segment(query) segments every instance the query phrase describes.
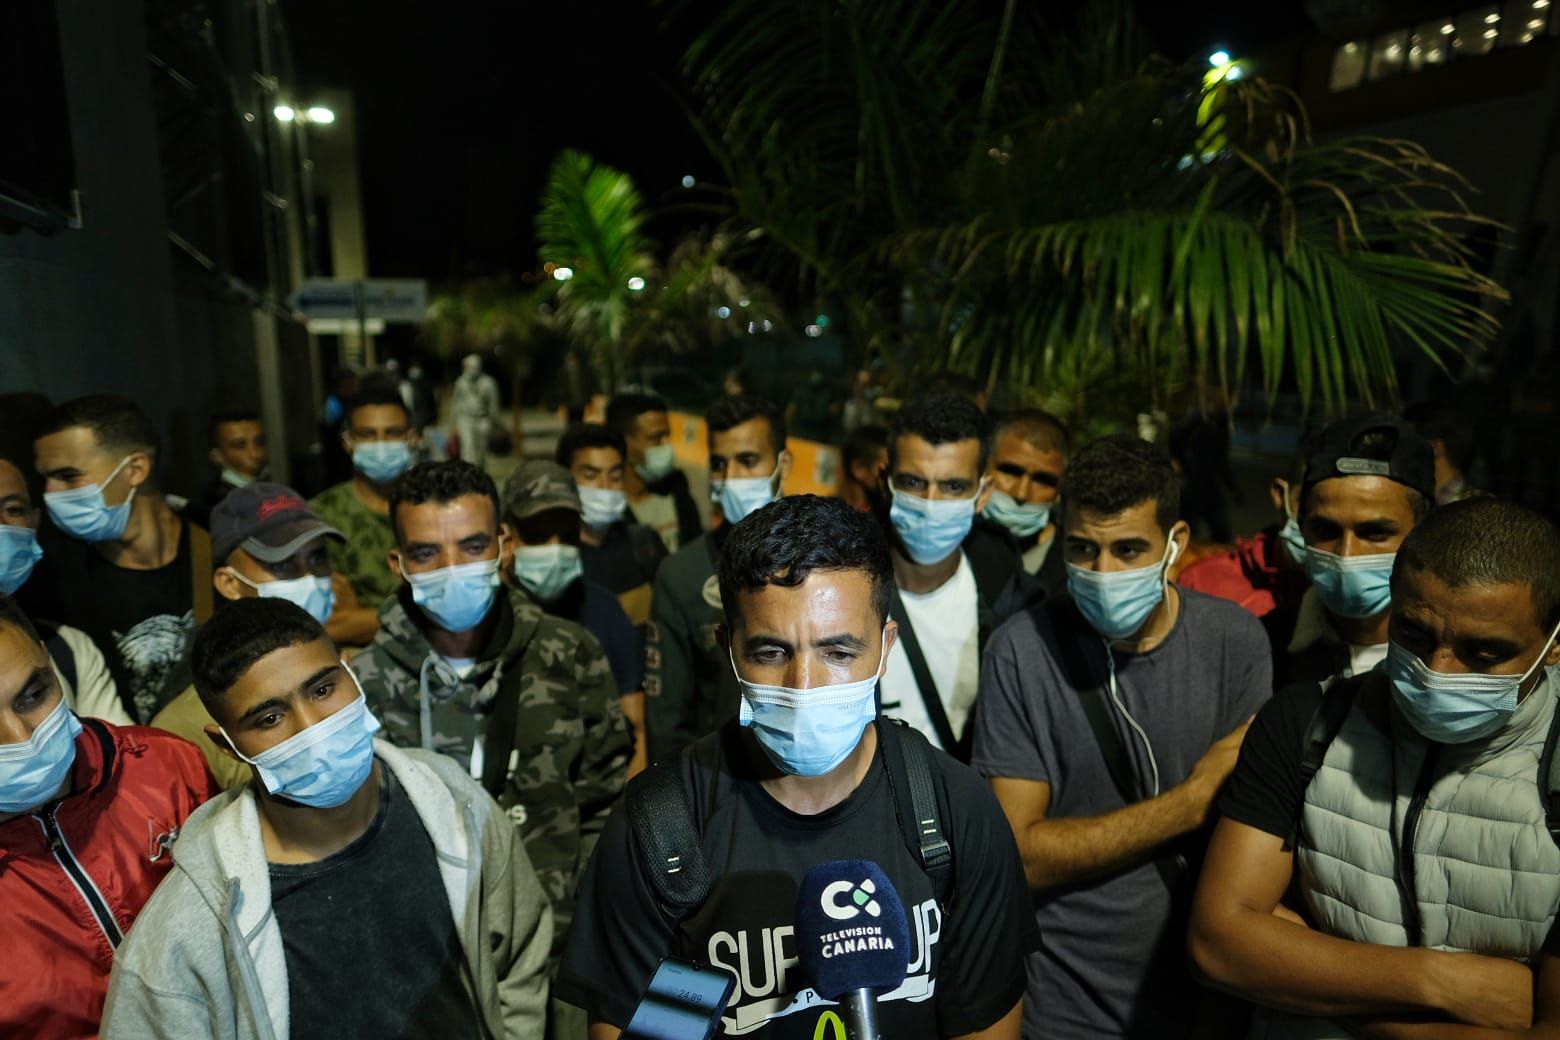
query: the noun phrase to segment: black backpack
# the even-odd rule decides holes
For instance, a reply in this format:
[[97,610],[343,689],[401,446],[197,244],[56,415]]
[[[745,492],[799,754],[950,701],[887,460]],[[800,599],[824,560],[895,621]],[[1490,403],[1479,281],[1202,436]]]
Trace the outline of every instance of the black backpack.
[[[691,915],[706,899],[713,882],[677,762],[669,762],[646,771],[629,784],[625,796],[630,828],[651,884],[667,917],[675,922]],[[878,718],[877,731],[894,806],[905,842],[931,880],[940,907],[946,908],[953,898],[954,851],[945,836],[942,822],[947,807],[945,786],[934,781],[930,744],[921,733],[897,720]]]
[[[1319,682],[1323,698],[1312,716],[1302,737],[1300,765],[1301,791],[1305,791],[1322,765],[1329,747],[1340,731],[1354,704],[1362,683],[1334,677]],[[1553,841],[1560,847],[1560,769],[1555,760],[1555,751],[1560,732],[1560,710],[1555,710],[1540,757],[1538,775],[1545,807],[1547,828]],[[1285,852],[1297,848],[1305,802],[1303,795],[1284,845]]]

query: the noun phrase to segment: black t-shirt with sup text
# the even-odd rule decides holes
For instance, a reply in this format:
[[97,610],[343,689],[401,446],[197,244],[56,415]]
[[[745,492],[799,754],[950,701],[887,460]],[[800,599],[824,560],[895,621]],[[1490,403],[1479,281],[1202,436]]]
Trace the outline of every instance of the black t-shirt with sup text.
[[782,1040],[812,1040],[821,1015],[837,1006],[812,991],[798,964],[794,922],[797,893],[805,873],[818,864],[843,859],[871,859],[886,873],[905,908],[910,933],[909,972],[903,985],[878,999],[882,1034],[901,1040],[928,1040],[978,1031],[1000,1020],[1023,997],[1025,955],[1038,945],[1023,869],[1011,831],[990,789],[975,773],[939,751],[930,751],[934,782],[945,786],[951,818],[942,821],[955,858],[953,893],[946,908],[939,907],[933,884],[905,840],[880,748],[862,783],[844,802],[816,816],[799,815],[782,806],[761,787],[750,764],[762,751],[734,721],[696,743],[678,762],[713,880],[709,895],[699,909],[675,924],[663,911],[641,862],[622,803],[612,815],[585,874],[554,994],[621,1028],[626,1026],[661,957],[669,955],[728,970],[738,980],[719,1035]]

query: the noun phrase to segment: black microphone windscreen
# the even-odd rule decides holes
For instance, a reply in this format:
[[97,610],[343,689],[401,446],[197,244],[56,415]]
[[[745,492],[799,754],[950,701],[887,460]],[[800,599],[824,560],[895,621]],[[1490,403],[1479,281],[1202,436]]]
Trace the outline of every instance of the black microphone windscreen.
[[906,976],[910,958],[908,921],[902,901],[879,865],[867,860],[842,860],[821,864],[809,870],[800,887],[795,915],[795,937],[800,965],[816,992],[826,1000],[834,1000],[847,993],[869,988],[883,994],[901,986]]

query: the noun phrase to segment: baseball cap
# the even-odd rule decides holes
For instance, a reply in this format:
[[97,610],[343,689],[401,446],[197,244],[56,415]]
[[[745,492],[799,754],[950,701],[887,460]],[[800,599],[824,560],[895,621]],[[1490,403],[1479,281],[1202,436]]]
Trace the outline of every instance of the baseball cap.
[[[1405,420],[1385,412],[1371,412],[1351,416],[1328,425],[1315,438],[1306,454],[1305,485],[1309,486],[1333,477],[1360,476],[1379,476],[1401,483],[1433,500],[1435,490],[1434,453],[1429,443],[1418,435]],[[1377,435],[1378,444],[1366,448],[1359,443],[1369,435]]]
[[214,562],[220,567],[235,548],[241,548],[261,562],[276,563],[287,559],[310,541],[323,535],[346,541],[342,534],[312,513],[304,499],[294,490],[280,484],[261,482],[234,489],[212,510],[210,529]]
[[579,515],[582,511],[579,493],[568,470],[553,461],[534,460],[524,463],[513,471],[504,482],[501,498],[505,515],[517,519],[523,519],[551,509],[568,509]]

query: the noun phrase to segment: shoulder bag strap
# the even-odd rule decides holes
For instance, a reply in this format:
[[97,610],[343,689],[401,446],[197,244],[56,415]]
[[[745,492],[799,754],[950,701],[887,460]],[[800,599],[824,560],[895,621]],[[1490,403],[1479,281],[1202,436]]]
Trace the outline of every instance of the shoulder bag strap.
[[898,623],[898,638],[905,651],[912,674],[930,720],[944,749],[957,756],[962,745],[953,731],[939,693],[905,608],[896,582],[892,589],[891,614]]

